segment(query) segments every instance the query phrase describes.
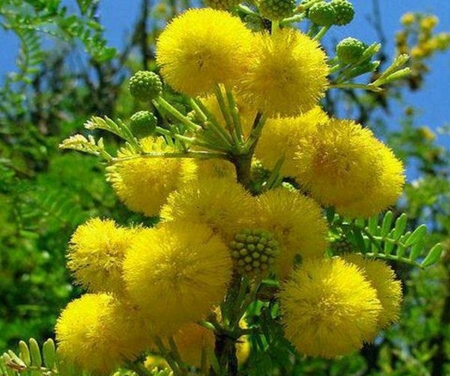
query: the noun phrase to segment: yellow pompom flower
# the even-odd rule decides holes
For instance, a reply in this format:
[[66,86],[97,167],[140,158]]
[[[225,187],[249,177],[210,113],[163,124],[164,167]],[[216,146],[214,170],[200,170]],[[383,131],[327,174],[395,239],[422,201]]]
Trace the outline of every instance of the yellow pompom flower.
[[277,272],[285,279],[293,269],[296,256],[300,256],[303,259],[322,257],[327,247],[327,226],[326,221],[322,214],[320,206],[315,201],[296,192],[284,188],[280,188],[275,190],[270,190],[257,197],[257,206],[255,209],[258,226],[272,233],[279,242],[280,250],[276,264]]
[[161,216],[164,221],[192,221],[206,224],[212,229],[214,233],[222,236],[225,241],[230,241],[234,235],[242,228],[249,227],[250,217],[253,212],[253,201],[251,196],[241,185],[234,181],[228,179],[210,178],[199,178],[186,184],[178,190],[172,193],[169,197],[167,203],[161,210]]
[[122,269],[122,263],[131,241],[139,229],[124,228],[117,226],[113,220],[102,220],[98,218],[93,218],[84,224],[78,227],[72,236],[69,245],[67,266],[74,276],[77,282],[91,292],[111,292],[120,294],[123,290]]
[[156,228],[141,231],[135,239],[124,261],[124,277],[129,295],[146,313],[151,320],[159,329],[157,333],[177,329],[184,323],[195,321],[200,319],[211,310],[213,305],[218,304],[224,297],[228,283],[231,277],[232,261],[226,246],[219,237],[214,235],[211,229],[204,225],[192,223],[187,221],[178,221],[163,224]]
[[284,117],[295,116],[308,111],[313,108],[324,95],[328,82],[326,77],[328,73],[328,67],[326,63],[326,55],[318,43],[297,30],[287,28],[277,31],[273,36],[266,33],[256,34],[253,50],[253,58],[247,71],[238,84],[237,89],[242,101],[252,104],[256,109],[261,111],[269,117],[275,117],[279,115]]
[[359,254],[354,253],[343,256],[344,260],[352,263],[358,266],[372,286],[377,292],[377,296],[380,301],[382,308],[378,321],[378,327],[382,330],[398,320],[400,312],[402,297],[402,291],[401,282],[395,279],[395,274],[391,267],[381,260],[375,260],[366,258]]
[[307,260],[297,269],[293,273],[291,277],[283,286],[279,296],[286,337],[296,348],[302,354],[327,358],[332,358],[348,354],[362,347],[364,341],[372,337],[376,331],[381,305],[377,297],[377,293],[357,267],[338,258],[318,260]]
[[58,355],[63,362],[75,365],[83,370],[89,371],[101,375],[108,375],[125,361],[134,359],[149,346],[151,337],[139,311],[133,306],[128,303],[119,301],[107,294],[87,294],[69,303],[58,318],[55,330],[58,344]]
[[[125,160],[118,162],[107,168],[107,177],[121,201],[125,203],[128,208],[136,212],[140,212],[148,216],[157,216],[162,205],[166,202],[167,196],[181,184],[185,181],[193,177],[186,171],[191,171],[186,167],[190,161],[185,161],[175,158],[166,158],[140,157],[127,149],[122,149],[119,153],[118,158],[125,158]],[[140,140],[145,153],[168,151],[168,148],[163,150],[162,140],[158,141],[152,137],[148,137]]]
[[350,120],[339,120],[335,119],[326,124],[320,124],[315,132],[305,139],[300,140],[298,150],[296,154],[297,179],[310,193],[316,199],[323,205],[334,206],[339,213],[346,215],[346,205],[359,200],[367,200],[368,192],[378,184],[383,172],[382,160],[386,147],[374,137],[373,133],[369,129],[364,128]]
[[235,80],[239,79],[248,63],[250,50],[253,38],[251,33],[238,18],[225,11],[203,8],[205,9],[190,9],[173,20],[159,36],[156,46],[156,59],[161,68],[161,74],[166,82],[178,91],[194,96],[214,91],[215,84],[222,83],[231,85]]
[[280,172],[282,176],[295,176],[297,171],[296,163],[294,159],[299,145],[299,140],[303,139],[316,130],[318,124],[326,123],[329,120],[326,114],[320,107],[316,106],[311,110],[297,117],[270,119],[267,120],[255,151],[255,155],[263,164],[267,169],[273,169],[281,157],[285,157]]
[[405,180],[404,168],[402,162],[397,159],[391,149],[385,145],[380,143],[381,147],[378,154],[379,168],[380,172],[377,180],[365,193],[364,197],[344,204],[335,208],[337,211],[345,215],[352,217],[362,217],[366,218],[378,214],[382,211],[387,209],[390,205],[394,205],[402,193]]

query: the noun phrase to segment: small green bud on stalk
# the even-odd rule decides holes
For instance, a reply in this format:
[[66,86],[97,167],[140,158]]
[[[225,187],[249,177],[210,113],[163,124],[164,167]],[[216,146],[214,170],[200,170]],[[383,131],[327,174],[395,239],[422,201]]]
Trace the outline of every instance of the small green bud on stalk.
[[346,25],[350,23],[353,19],[355,14],[353,6],[349,1],[345,0],[334,0],[330,3],[333,8],[336,14],[336,18],[334,24],[340,26]]
[[267,19],[274,21],[280,20],[288,17],[292,16],[295,8],[295,0],[260,0],[259,5],[259,9],[262,16]]
[[162,83],[158,75],[153,72],[149,71],[139,71],[130,78],[129,85],[129,90],[133,97],[141,101],[150,101],[160,96],[162,92]]
[[308,12],[308,18],[317,25],[322,26],[328,27],[335,24],[336,18],[336,13],[331,3],[323,2],[318,2],[311,7]]
[[355,63],[359,61],[363,55],[364,51],[367,49],[367,45],[360,41],[354,38],[349,37],[341,41],[336,47],[336,52],[339,59],[342,63],[347,64],[351,64]]
[[156,131],[157,119],[154,114],[148,111],[139,111],[131,116],[130,121],[130,129],[134,136],[141,138],[152,135]]

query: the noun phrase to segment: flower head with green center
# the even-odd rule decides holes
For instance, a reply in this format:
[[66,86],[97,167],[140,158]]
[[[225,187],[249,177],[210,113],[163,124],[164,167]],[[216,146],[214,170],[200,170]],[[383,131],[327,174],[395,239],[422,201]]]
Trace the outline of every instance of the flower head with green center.
[[136,237],[124,262],[124,277],[129,295],[143,309],[154,324],[157,334],[178,329],[181,324],[199,320],[223,299],[231,276],[232,263],[227,245],[206,226],[186,221],[165,223],[156,228],[144,230]]
[[359,200],[366,200],[368,192],[379,183],[382,172],[381,158],[383,154],[384,146],[376,139],[371,131],[349,120],[338,120],[334,119],[328,123],[319,125],[316,132],[312,133],[306,138],[299,141],[299,147],[296,154],[297,174],[297,181],[310,191],[312,196],[324,205],[335,206],[337,211],[342,214],[346,214],[345,206]]
[[224,11],[207,8],[203,9],[190,9],[173,20],[161,34],[157,41],[156,47],[157,53],[157,62],[161,67],[161,73],[166,82],[176,90],[192,96],[213,92],[217,83],[231,84],[239,79],[248,63],[253,38],[251,33],[239,19]]
[[56,337],[58,344],[58,353],[60,360],[77,366],[84,370],[101,375],[108,375],[125,361],[134,360],[140,352],[149,347],[151,340],[148,329],[143,321],[141,312],[135,307],[126,302],[119,301],[107,294],[87,294],[73,301],[63,310],[56,324]]
[[279,296],[285,330],[286,338],[290,340],[300,353],[307,355],[332,358],[348,354],[362,347],[364,341],[372,338],[377,329],[378,318],[382,307],[377,297],[377,293],[357,267],[338,258],[332,259],[322,259],[306,260],[299,268],[294,271],[291,277],[283,286]]
[[[118,153],[120,158],[124,158],[124,160],[118,162],[107,168],[107,177],[121,201],[125,203],[130,210],[143,213],[148,216],[158,216],[161,207],[166,201],[168,195],[180,185],[187,180],[191,179],[188,166],[191,162],[173,158],[166,158],[146,157],[140,156],[127,149],[123,149]],[[162,140],[158,141],[150,136],[139,140],[145,152],[163,152]]]
[[384,329],[399,319],[402,297],[401,281],[395,280],[395,274],[391,267],[381,260],[374,260],[366,258],[359,254],[351,253],[353,254],[347,254],[342,257],[344,260],[352,263],[359,267],[364,274],[366,278],[377,292],[377,296],[382,306],[378,322],[378,326],[380,329]]
[[280,188],[275,190],[271,190],[257,197],[257,205],[256,209],[257,225],[273,234],[279,243],[280,249],[280,253],[277,258],[276,268],[281,277],[285,278],[289,275],[293,268],[296,257],[299,256],[303,259],[322,257],[327,247],[327,227],[326,220],[323,218],[320,206],[313,200],[304,196],[297,192],[293,192],[284,188]]
[[123,290],[122,269],[122,263],[131,241],[140,229],[130,229],[118,227],[113,220],[102,220],[98,218],[93,218],[84,224],[78,227],[70,240],[67,265],[73,274],[77,282],[91,292],[111,292],[120,294]]
[[228,244],[231,250],[231,254],[237,266],[237,268],[241,273],[248,274],[252,276],[260,276],[268,272],[270,268],[274,263],[279,253],[279,246],[278,242],[271,233],[262,229],[244,229],[235,235],[234,239]]
[[272,35],[265,33],[256,34],[253,50],[253,57],[248,70],[237,85],[237,90],[242,101],[247,102],[270,117],[275,117],[279,115],[284,117],[297,116],[313,108],[323,96],[328,85],[327,77],[328,69],[326,62],[326,56],[317,42],[297,30],[285,28]]
[[168,199],[167,204],[161,209],[161,216],[164,221],[193,221],[206,224],[217,234],[223,237],[225,241],[229,242],[238,231],[252,223],[252,215],[254,208],[254,204],[251,195],[239,184],[229,179],[211,178],[200,178],[190,182],[171,194]]
[[318,124],[326,123],[329,119],[325,112],[318,106],[298,117],[268,119],[257,145],[255,152],[255,156],[269,169],[273,169],[280,158],[284,156],[284,161],[280,170],[281,175],[295,177],[297,170],[296,163],[294,159],[299,145],[299,140],[303,139],[316,130]]

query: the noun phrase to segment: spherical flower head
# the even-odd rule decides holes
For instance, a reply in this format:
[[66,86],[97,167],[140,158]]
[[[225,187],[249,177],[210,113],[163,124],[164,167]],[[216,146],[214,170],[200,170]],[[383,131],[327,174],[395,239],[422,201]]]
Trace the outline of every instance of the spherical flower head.
[[127,303],[118,301],[108,294],[87,294],[73,301],[65,308],[58,319],[55,330],[58,344],[58,356],[63,362],[74,365],[84,370],[101,375],[108,375],[125,361],[134,360],[140,352],[150,345],[150,335],[139,311]]
[[166,82],[176,90],[194,96],[214,91],[216,84],[221,83],[232,85],[234,81],[238,80],[246,67],[253,38],[251,33],[239,19],[227,12],[207,8],[202,9],[191,9],[175,18],[171,22],[161,34],[157,41],[156,47],[157,53],[156,59],[161,68],[161,73]]
[[342,258],[346,261],[354,264],[358,266],[372,286],[377,292],[377,296],[380,301],[382,308],[378,321],[378,328],[382,330],[398,320],[400,312],[402,297],[402,291],[401,282],[395,279],[395,274],[391,267],[381,260],[375,260],[366,258],[359,254],[352,253],[343,256]]
[[294,12],[295,5],[295,0],[260,0],[258,6],[261,15],[265,18],[270,20],[275,21],[292,16]]
[[296,348],[302,354],[327,358],[332,358],[348,354],[362,347],[363,342],[368,338],[372,338],[377,326],[377,322],[381,309],[381,304],[377,297],[377,293],[357,267],[338,258],[332,259],[321,259],[307,260],[297,269],[293,273],[291,277],[283,286],[279,296],[286,337]]
[[199,178],[188,183],[170,195],[166,204],[161,211],[161,216],[164,221],[193,221],[206,224],[212,229],[215,234],[218,234],[227,242],[231,241],[233,236],[242,228],[247,227],[252,223],[254,204],[251,196],[241,185],[234,181],[228,179],[208,178]]
[[204,225],[184,221],[178,222],[165,223],[156,228],[144,230],[136,237],[124,262],[124,277],[129,295],[143,310],[154,323],[156,333],[162,333],[178,329],[182,324],[199,320],[223,299],[231,277],[232,263],[228,249],[221,239],[213,234],[212,230]]
[[353,19],[355,14],[353,6],[349,1],[345,0],[332,0],[331,4],[336,14],[336,18],[334,24],[340,26],[346,25],[350,23]]
[[276,265],[277,273],[283,278],[288,277],[292,270],[297,257],[299,256],[303,259],[322,257],[327,247],[327,225],[322,213],[320,206],[313,200],[304,196],[297,192],[293,192],[283,188],[268,191],[257,197],[257,206],[255,210],[255,215],[258,219],[258,226],[265,229],[274,235],[280,246],[280,254],[278,255]]
[[162,83],[159,77],[156,73],[149,71],[138,71],[130,78],[129,85],[129,89],[132,96],[137,99],[141,101],[150,101],[160,96],[162,92]]
[[[166,158],[148,157],[140,156],[129,150],[124,148],[118,153],[118,157],[124,159],[115,163],[107,168],[107,178],[111,183],[116,193],[120,199],[127,207],[133,211],[142,213],[148,216],[158,216],[161,207],[166,201],[168,194],[191,178],[189,171],[189,163],[175,158]],[[160,141],[151,137],[147,137],[140,140],[143,149],[146,153],[167,151],[170,150]]]
[[130,242],[139,230],[119,227],[113,220],[102,220],[98,218],[93,218],[84,224],[78,227],[72,236],[69,245],[67,266],[74,276],[77,282],[91,292],[111,292],[119,294],[123,292],[122,269],[123,260],[129,248]]
[[300,145],[296,154],[297,172],[297,181],[310,191],[312,196],[324,205],[342,208],[348,203],[361,199],[367,199],[367,191],[377,183],[381,174],[380,157],[381,144],[373,135],[371,131],[349,120],[332,120],[328,123],[318,126],[317,131],[305,139],[300,140]]
[[130,121],[130,129],[133,134],[138,138],[142,138],[144,137],[151,136],[155,131],[157,123],[157,119],[155,115],[149,111],[139,111],[131,116]]
[[324,1],[320,1],[312,5],[310,9],[308,9],[307,15],[310,20],[317,25],[322,26],[329,26],[333,25],[336,21],[336,13],[334,8],[332,4]]
[[[353,217],[367,218],[376,215],[385,210],[391,205],[394,205],[402,193],[405,182],[404,168],[402,162],[396,158],[394,154],[390,148],[378,141],[379,149],[378,160],[379,164],[377,177],[377,181],[370,187],[366,191],[365,196],[355,200],[336,207],[336,210],[346,216]],[[369,201],[366,197],[370,197]]]
[[264,32],[256,34],[254,44],[252,61],[247,71],[238,84],[237,89],[242,101],[247,102],[270,117],[282,116],[283,117],[296,116],[313,108],[324,95],[328,82],[326,77],[328,73],[328,67],[326,63],[326,56],[318,43],[297,30],[285,28],[273,35]]
[[336,52],[339,59],[342,63],[347,64],[351,64],[355,63],[360,60],[363,54],[367,47],[367,45],[360,41],[354,38],[349,37],[342,40],[336,47]]
[[272,170],[282,156],[284,160],[280,170],[280,175],[294,177],[297,171],[295,155],[299,146],[299,140],[304,139],[316,130],[318,124],[326,123],[329,120],[326,114],[320,107],[316,106],[311,110],[297,117],[270,119],[267,120],[259,140],[255,151],[255,155],[263,164],[267,168]]
[[262,229],[243,229],[233,237],[235,238],[229,243],[232,257],[239,271],[244,274],[258,277],[266,274],[274,263],[280,251],[279,243],[271,233]]

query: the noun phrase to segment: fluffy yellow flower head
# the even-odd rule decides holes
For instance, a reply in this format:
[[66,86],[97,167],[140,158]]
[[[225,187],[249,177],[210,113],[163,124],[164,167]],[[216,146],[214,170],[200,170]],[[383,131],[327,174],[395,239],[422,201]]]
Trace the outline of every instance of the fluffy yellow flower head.
[[211,310],[212,306],[219,303],[224,297],[228,283],[231,277],[232,261],[226,246],[219,237],[214,235],[211,229],[203,225],[182,221],[165,223],[156,228],[141,231],[135,239],[131,248],[124,261],[124,277],[130,297],[145,311],[148,316],[159,328],[158,332],[162,332],[177,329],[184,323],[195,321],[200,319]]
[[132,360],[150,345],[150,336],[139,311],[128,303],[121,302],[106,294],[87,294],[73,301],[65,308],[58,319],[55,330],[58,344],[58,353],[61,360],[70,364],[74,364],[84,370],[101,375],[108,375],[122,363],[127,360]]
[[382,171],[380,159],[382,155],[384,146],[374,136],[372,132],[349,120],[339,120],[333,119],[329,123],[319,125],[317,131],[305,139],[300,140],[298,150],[296,154],[297,174],[297,179],[304,187],[310,191],[311,195],[321,203],[328,206],[335,206],[338,213],[345,214],[345,206],[352,202],[367,198],[367,193],[379,182]]
[[336,257],[335,259],[307,260],[292,274],[292,278],[287,281],[279,295],[285,330],[286,338],[292,342],[299,352],[306,355],[330,358],[348,354],[362,347],[363,342],[372,337],[376,330],[381,307],[376,291],[365,278],[356,266]]
[[280,171],[282,176],[295,176],[297,171],[295,155],[299,146],[299,140],[303,139],[316,130],[318,123],[325,123],[329,120],[327,115],[320,107],[316,106],[311,110],[297,117],[268,119],[257,145],[255,152],[255,156],[261,161],[266,168],[273,169],[280,158],[284,156],[284,161]]
[[[137,158],[121,161],[109,167],[107,176],[119,198],[133,211],[140,212],[148,216],[158,216],[161,207],[166,201],[168,195],[186,180],[190,179],[190,175],[185,172],[190,170],[186,168],[187,162],[174,158],[153,158],[137,157],[130,150],[123,149],[119,154],[119,158],[135,157]],[[147,137],[140,140],[140,141],[145,152],[159,152],[163,151],[161,141],[157,141],[151,137]]]
[[395,204],[402,193],[405,181],[404,168],[402,162],[396,158],[391,149],[385,145],[380,143],[380,148],[378,157],[380,173],[376,182],[366,192],[363,198],[346,203],[337,209],[341,213],[353,217],[369,217],[377,214],[386,209],[391,205]]
[[401,282],[395,279],[395,274],[391,267],[381,260],[374,260],[368,259],[358,254],[346,254],[343,259],[354,264],[359,267],[364,274],[366,278],[377,291],[377,296],[382,306],[378,322],[378,327],[382,329],[387,327],[391,324],[398,320],[401,306],[402,294]]
[[157,54],[156,59],[161,68],[161,73],[166,82],[176,90],[192,96],[212,92],[217,83],[231,84],[235,80],[239,79],[248,63],[250,49],[253,38],[251,33],[238,18],[225,11],[203,8],[205,9],[191,9],[177,17],[168,25],[157,40],[156,48]]
[[238,183],[228,179],[208,178],[203,179],[199,179],[192,181],[170,195],[167,204],[161,209],[161,217],[166,221],[193,221],[206,224],[217,234],[221,235],[227,243],[242,228],[248,227],[249,217],[253,210],[253,203],[252,198],[248,192]]
[[248,70],[239,83],[237,88],[243,100],[252,104],[256,109],[260,110],[269,117],[284,116],[296,116],[313,108],[324,95],[328,82],[326,77],[328,73],[328,67],[326,63],[326,56],[317,42],[297,30],[287,28],[278,31],[273,36],[266,33],[256,34],[253,50],[253,58]]
[[256,214],[258,226],[271,232],[276,238],[280,245],[280,253],[276,262],[276,266],[280,275],[285,279],[293,269],[296,256],[299,255],[304,259],[310,258],[323,257],[325,251],[327,246],[327,224],[322,214],[320,206],[313,200],[304,196],[299,193],[280,188],[275,190],[270,190],[263,194],[257,197],[257,201]]
[[68,253],[68,261],[67,265],[69,269],[73,274],[77,282],[91,292],[108,292],[119,293],[123,292],[122,267],[122,263],[131,241],[135,235],[140,230],[118,227],[113,220],[102,220],[98,218],[94,218],[77,228],[70,241]]

